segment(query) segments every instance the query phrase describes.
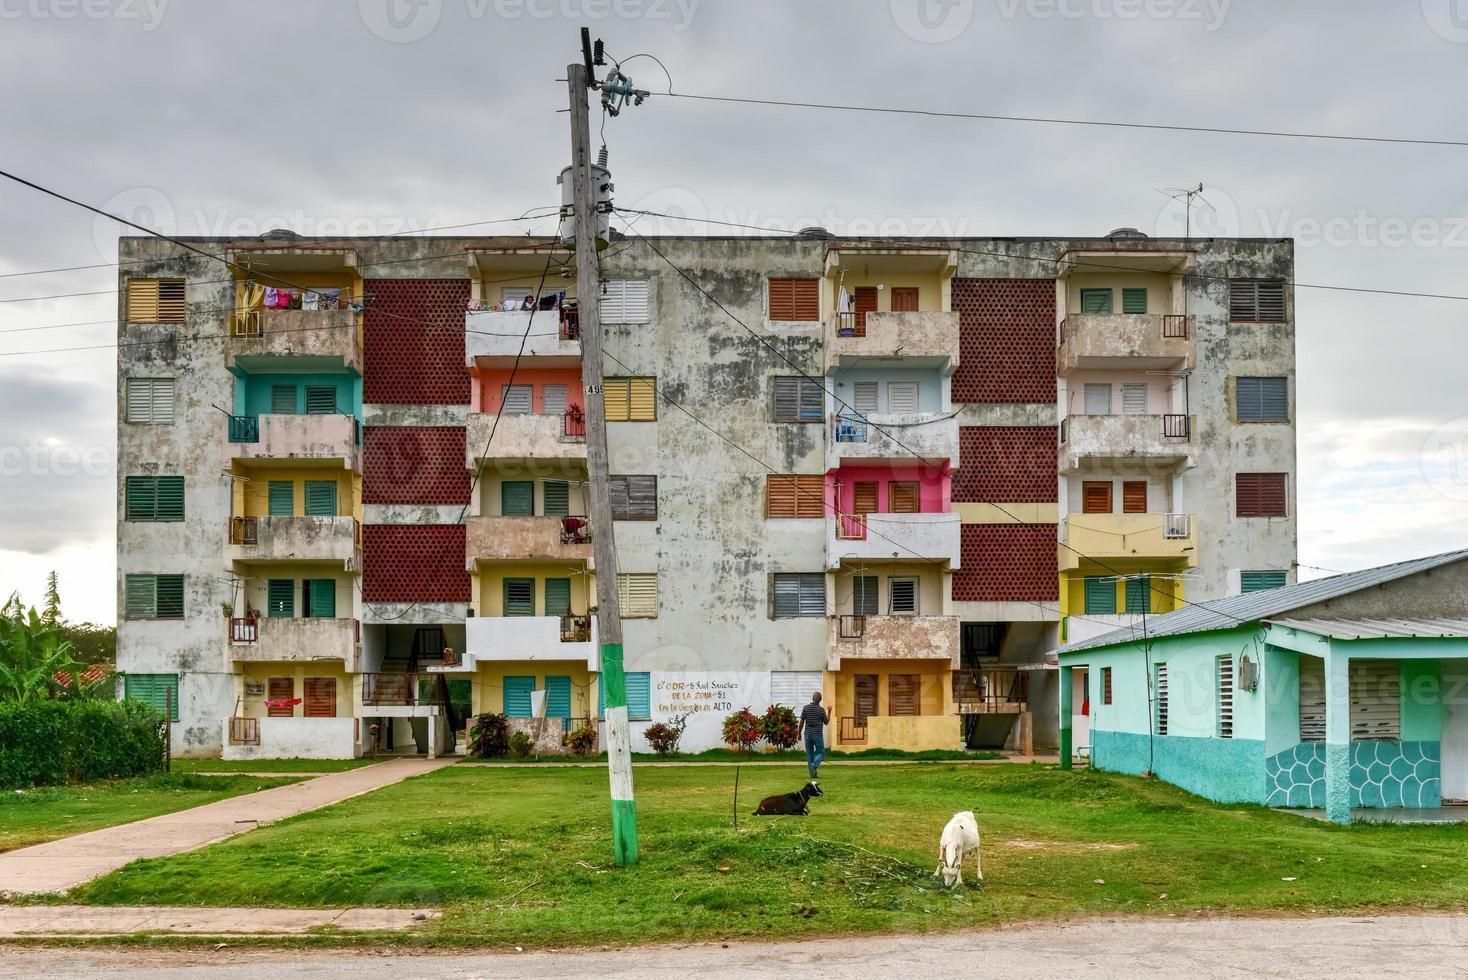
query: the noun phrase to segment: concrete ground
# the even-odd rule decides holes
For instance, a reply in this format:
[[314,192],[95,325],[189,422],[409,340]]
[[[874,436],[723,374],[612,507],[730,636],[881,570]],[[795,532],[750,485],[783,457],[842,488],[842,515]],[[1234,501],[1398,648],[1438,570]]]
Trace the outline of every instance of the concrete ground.
[[0,896],[61,892],[112,871],[132,861],[189,851],[271,822],[326,806],[453,763],[452,759],[430,760],[412,757],[336,773],[325,774],[303,782],[239,796],[193,808],[94,831],[0,854]]
[[1011,928],[961,934],[821,940],[798,943],[739,943],[564,953],[530,951],[484,954],[323,953],[243,950],[230,947],[183,950],[96,947],[77,949],[0,949],[0,978],[104,977],[131,980],[207,977],[222,980],[356,980],[364,974],[426,978],[551,978],[595,975],[607,980],[819,976],[823,980],[869,980],[874,976],[940,977],[977,976],[1022,980],[1051,980],[1058,976],[1188,977],[1192,980],[1256,977],[1386,978],[1468,976],[1468,918],[1435,915],[1391,917],[1160,919],[1094,920],[1052,926]]
[[216,936],[252,935],[257,936],[290,936],[325,927],[349,931],[400,931],[415,928],[441,916],[439,910],[390,908],[302,909],[143,907],[60,905],[0,906],[0,941],[19,938],[92,937],[163,933]]

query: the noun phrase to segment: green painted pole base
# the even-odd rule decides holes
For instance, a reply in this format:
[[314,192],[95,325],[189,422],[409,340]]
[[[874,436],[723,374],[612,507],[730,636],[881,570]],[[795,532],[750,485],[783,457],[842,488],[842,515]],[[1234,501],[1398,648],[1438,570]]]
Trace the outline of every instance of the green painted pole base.
[[600,674],[605,710],[609,773],[611,792],[614,859],[619,866],[629,866],[637,863],[638,855],[635,802],[630,751],[630,735],[622,643],[603,643],[600,648],[601,668]]
[[614,800],[612,802],[612,819],[614,843],[614,860],[618,866],[631,866],[638,862],[638,842],[636,816],[636,805],[634,800]]

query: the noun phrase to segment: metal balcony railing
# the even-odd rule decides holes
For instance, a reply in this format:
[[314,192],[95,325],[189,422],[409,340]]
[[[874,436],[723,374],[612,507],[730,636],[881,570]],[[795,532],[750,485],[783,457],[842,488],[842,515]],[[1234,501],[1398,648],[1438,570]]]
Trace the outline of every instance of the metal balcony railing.
[[1184,314],[1164,314],[1162,318],[1162,338],[1167,339],[1186,339],[1190,336],[1192,320],[1192,315]]
[[258,538],[259,518],[251,516],[237,516],[230,519],[229,528],[229,544],[239,546],[253,546],[258,544]]
[[838,616],[838,638],[842,640],[851,640],[860,639],[864,634],[866,616],[858,614],[843,614]]
[[1163,538],[1169,540],[1179,540],[1191,537],[1191,515],[1186,513],[1169,513],[1164,516]]
[[955,670],[952,675],[953,699],[960,714],[1002,713],[1023,711],[1028,703],[1029,672],[1006,666],[983,666]]
[[838,738],[841,743],[856,743],[861,744],[867,742],[867,726],[865,717],[847,716],[840,716],[839,721]]
[[397,706],[436,705],[442,703],[439,681],[443,679],[443,674],[405,673],[363,673],[362,704],[376,706]]
[[255,718],[234,716],[229,719],[229,744],[238,745],[259,746],[260,740],[259,719]]
[[834,440],[839,443],[866,443],[869,438],[869,425],[866,419],[848,415],[837,415],[833,421],[834,435]]
[[562,429],[562,436],[569,438],[584,438],[586,434],[586,424],[584,412],[576,406],[572,406],[563,414]]
[[255,416],[238,416],[230,415],[228,429],[228,440],[232,443],[249,444],[258,443],[260,438],[260,431],[259,418]]
[[836,536],[838,540],[865,540],[867,536],[867,522],[865,516],[849,515],[838,515],[836,519]]
[[1162,433],[1165,438],[1182,439],[1190,439],[1191,433],[1190,416],[1183,414],[1163,414],[1162,419]]
[[259,617],[236,617],[230,619],[229,627],[231,643],[244,644],[252,644],[257,642],[259,638]]
[[591,619],[589,615],[562,615],[560,619],[560,632],[561,642],[589,642],[591,638]]
[[836,313],[836,324],[838,337],[866,337],[866,319],[867,311],[846,311]]

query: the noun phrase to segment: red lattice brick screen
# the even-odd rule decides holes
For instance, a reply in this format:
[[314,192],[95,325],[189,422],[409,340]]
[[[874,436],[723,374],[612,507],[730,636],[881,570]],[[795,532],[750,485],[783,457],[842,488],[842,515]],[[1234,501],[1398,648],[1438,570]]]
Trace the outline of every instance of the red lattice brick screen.
[[470,478],[466,463],[466,429],[462,427],[401,427],[367,426],[363,435],[363,504],[465,505],[470,499]]
[[471,598],[470,574],[465,567],[465,527],[461,524],[447,525],[365,525],[363,529],[363,600],[370,602],[469,602]]
[[365,281],[364,288],[369,297],[364,319],[363,401],[369,404],[469,404],[470,384],[465,362],[465,315],[470,288],[468,279],[382,279]]
[[1053,403],[1056,398],[1055,357],[1055,281],[1050,279],[953,279],[952,284],[952,304],[960,319],[960,364],[952,379],[952,400],[956,403]]
[[1017,601],[1058,602],[1057,527],[1053,524],[1037,525],[962,525],[961,568],[953,574],[953,599],[957,601]]
[[1057,455],[1058,445],[1058,429],[1048,426],[1023,427],[967,426],[960,428],[960,464],[953,481],[952,498],[954,502],[1027,503],[1049,503],[1058,501]]

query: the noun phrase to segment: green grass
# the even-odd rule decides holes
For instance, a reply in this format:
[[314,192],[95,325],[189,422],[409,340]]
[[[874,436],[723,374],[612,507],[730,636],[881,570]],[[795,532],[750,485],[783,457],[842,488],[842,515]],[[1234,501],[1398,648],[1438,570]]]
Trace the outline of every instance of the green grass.
[[[633,762],[732,762],[739,763],[783,761],[805,763],[804,750],[742,752],[726,748],[716,748],[694,753],[677,753],[665,756],[647,753],[632,753]],[[928,750],[914,751],[880,748],[870,748],[853,752],[830,750],[824,755],[827,760],[887,760],[928,761],[999,760],[1006,757],[1003,752],[985,751]],[[469,764],[524,763],[607,762],[605,753],[583,757],[553,756],[530,757],[519,759],[510,757],[490,758],[470,758],[465,760]]]
[[[187,854],[139,862],[81,888],[72,898],[99,904],[211,905],[226,894],[231,904],[284,907],[447,905],[445,917],[411,942],[456,946],[515,944],[529,947],[720,938],[948,929],[1059,916],[1253,911],[1330,912],[1462,907],[1468,897],[1468,826],[1336,826],[1251,807],[1213,805],[1167,785],[1101,773],[1067,773],[1041,765],[833,767],[808,818],[749,817],[759,796],[795,788],[788,770],[742,769],[739,830],[731,829],[732,769],[715,767],[643,768],[637,777],[642,863],[626,870],[611,863],[606,773],[596,770],[453,766]],[[985,882],[948,893],[931,879],[939,831],[953,811],[976,809],[983,833]]]
[[255,791],[297,781],[289,778],[261,779],[241,776],[213,777],[174,773],[86,784],[0,792],[0,852],[180,810]]
[[350,770],[382,761],[368,758],[352,759],[277,759],[255,760],[224,760],[217,758],[198,758],[191,757],[172,759],[173,772],[196,773],[254,772],[271,773],[329,773]]

